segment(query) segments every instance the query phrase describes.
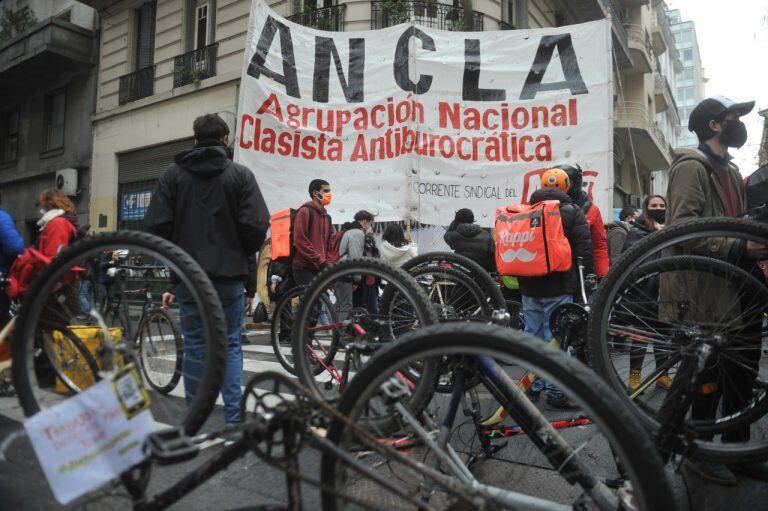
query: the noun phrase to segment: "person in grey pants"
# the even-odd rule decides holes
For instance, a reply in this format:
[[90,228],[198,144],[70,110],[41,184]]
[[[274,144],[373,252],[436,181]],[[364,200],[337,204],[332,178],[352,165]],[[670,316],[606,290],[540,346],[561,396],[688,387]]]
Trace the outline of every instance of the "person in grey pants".
[[[345,225],[346,228],[339,245],[339,252],[340,260],[359,258],[363,256],[365,241],[365,232],[372,226],[374,219],[373,214],[364,210],[360,210],[354,216],[354,222]],[[343,321],[349,318],[349,315],[353,305],[352,296],[357,287],[360,284],[361,276],[356,274],[351,280],[347,281],[342,280],[335,283],[335,291],[337,302],[339,320]]]

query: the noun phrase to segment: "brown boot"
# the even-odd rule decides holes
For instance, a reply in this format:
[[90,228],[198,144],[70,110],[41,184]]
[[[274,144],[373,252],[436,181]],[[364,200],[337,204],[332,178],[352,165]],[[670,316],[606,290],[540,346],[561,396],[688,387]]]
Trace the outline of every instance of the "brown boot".
[[641,374],[640,370],[631,370],[629,376],[628,385],[628,389],[632,394],[638,389],[641,383]]
[[657,386],[665,390],[669,390],[673,383],[672,379],[668,374],[664,373],[655,382]]

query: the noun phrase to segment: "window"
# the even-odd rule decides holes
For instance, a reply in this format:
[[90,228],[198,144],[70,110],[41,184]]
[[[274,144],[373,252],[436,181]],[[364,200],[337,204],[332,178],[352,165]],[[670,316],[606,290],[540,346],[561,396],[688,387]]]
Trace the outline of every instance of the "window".
[[687,44],[692,42],[692,31],[690,30],[686,30],[682,32],[682,42]]
[[694,79],[694,70],[691,68],[689,68],[684,70],[684,80],[687,82],[692,82]]
[[694,87],[686,87],[685,90],[686,94],[685,99],[689,101],[691,100],[695,100],[695,92]]
[[147,2],[141,6],[141,8],[136,10],[136,40],[135,55],[136,70],[144,69],[153,65],[154,61],[154,44],[155,26],[156,2]]
[[683,52],[683,61],[686,63],[691,63],[693,59],[693,50],[691,49],[685,49]]
[[18,152],[18,145],[19,125],[20,117],[18,108],[6,111],[0,114],[0,163],[14,162],[17,158]]
[[45,97],[44,123],[43,144],[44,151],[60,148],[64,146],[65,103],[65,92],[61,91]]
[[677,45],[681,44],[682,40],[682,37],[680,32],[676,32],[678,33],[674,33],[674,40],[676,44]]
[[202,5],[197,5],[195,13],[195,37],[194,35],[195,44],[194,49],[199,49],[207,46],[208,42],[209,26],[208,6],[207,3]]

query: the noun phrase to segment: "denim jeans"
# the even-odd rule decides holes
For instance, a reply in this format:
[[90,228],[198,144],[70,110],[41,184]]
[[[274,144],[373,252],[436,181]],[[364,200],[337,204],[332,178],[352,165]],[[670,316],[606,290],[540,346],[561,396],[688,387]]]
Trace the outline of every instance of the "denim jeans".
[[88,279],[81,280],[79,291],[79,298],[81,313],[88,315],[94,308],[94,297],[95,291],[93,282]]
[[[228,337],[226,367],[221,393],[224,404],[225,420],[228,424],[240,422],[241,389],[243,374],[243,360],[241,338],[245,308],[244,283],[238,282],[212,280],[223,308],[226,320]],[[205,342],[202,336],[203,324],[198,305],[184,285],[175,287],[175,293],[180,309],[181,330],[184,338],[183,374],[187,405],[191,404],[196,394],[205,363]]]
[[[549,322],[552,311],[558,306],[565,303],[570,303],[574,300],[571,295],[563,295],[543,298],[533,297],[522,295],[522,313],[524,325],[524,331],[538,337],[548,343],[552,340],[553,335],[550,329]],[[546,395],[553,397],[560,397],[564,395],[558,388],[542,379],[538,377],[529,389],[533,392],[539,392],[546,388]]]

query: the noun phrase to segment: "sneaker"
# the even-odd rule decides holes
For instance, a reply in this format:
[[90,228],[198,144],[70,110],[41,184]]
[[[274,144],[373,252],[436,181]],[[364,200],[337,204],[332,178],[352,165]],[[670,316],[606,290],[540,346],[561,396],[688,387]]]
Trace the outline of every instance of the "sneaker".
[[666,373],[659,377],[656,381],[656,385],[661,388],[665,390],[669,390],[672,386],[673,382],[672,378]]
[[630,373],[628,383],[628,390],[633,393],[638,389],[641,383],[641,374],[640,370],[631,370]]
[[565,396],[555,396],[547,395],[546,400],[547,405],[553,408],[567,410],[575,410],[579,408],[578,406]]
[[738,480],[731,470],[721,463],[717,463],[701,461],[693,461],[685,458],[684,464],[687,468],[698,475],[703,479],[712,483],[724,486],[737,486]]
[[540,396],[541,392],[540,390],[536,391],[535,391],[530,388],[528,388],[525,392],[525,394],[531,402],[535,403],[539,401]]

